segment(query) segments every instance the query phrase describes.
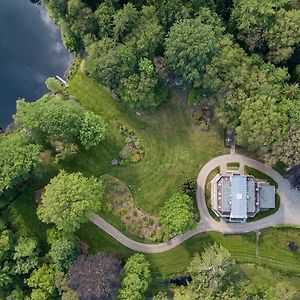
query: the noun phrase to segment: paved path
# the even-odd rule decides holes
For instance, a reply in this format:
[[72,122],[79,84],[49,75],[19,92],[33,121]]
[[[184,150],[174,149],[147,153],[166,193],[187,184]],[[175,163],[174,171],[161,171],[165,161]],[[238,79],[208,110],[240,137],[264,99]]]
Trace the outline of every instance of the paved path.
[[[152,253],[161,253],[174,248],[193,236],[208,231],[218,231],[227,234],[237,234],[244,233],[282,224],[296,225],[300,227],[300,192],[291,189],[288,182],[277,172],[271,168],[255,160],[242,155],[233,153],[214,158],[205,165],[201,170],[197,179],[197,204],[200,212],[201,220],[195,229],[188,232],[183,235],[174,238],[167,242],[158,244],[146,244],[134,241],[123,234],[102,218],[96,214],[92,214],[91,221],[103,230],[125,246],[137,252]],[[205,186],[207,177],[212,170],[221,165],[223,169],[226,164],[232,162],[238,162],[242,165],[247,165],[256,169],[266,174],[275,180],[278,184],[278,193],[281,199],[280,207],[276,213],[270,216],[254,222],[244,223],[228,223],[223,221],[219,222],[215,221],[210,215],[207,208],[205,200]]]

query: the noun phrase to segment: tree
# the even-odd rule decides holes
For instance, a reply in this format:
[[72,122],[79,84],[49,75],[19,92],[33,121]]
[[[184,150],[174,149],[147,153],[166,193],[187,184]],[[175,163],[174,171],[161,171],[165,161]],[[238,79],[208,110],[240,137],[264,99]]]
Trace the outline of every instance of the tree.
[[56,93],[62,91],[62,86],[60,82],[56,79],[52,77],[49,77],[46,81],[45,83],[47,87],[51,92]]
[[136,57],[140,58],[145,57],[150,58],[154,58],[156,53],[162,48],[164,37],[164,32],[163,28],[159,23],[154,6],[143,6],[140,17],[136,25],[126,39],[126,45],[132,48],[134,52]]
[[57,269],[66,272],[79,255],[79,251],[78,240],[75,236],[70,234],[66,235],[56,231],[57,230],[50,230],[47,240],[51,247],[49,254],[53,262]]
[[74,34],[84,42],[85,46],[89,45],[85,42],[88,40],[84,38],[89,35],[93,41],[95,39],[95,35],[98,30],[96,19],[90,7],[89,7],[81,0],[68,0],[68,22],[71,26],[71,29]]
[[88,178],[84,177],[81,173],[73,173],[69,174],[62,170],[56,177],[54,177],[46,187],[42,199],[42,204],[38,209],[37,213],[40,220],[46,223],[54,223],[59,230],[70,233],[76,231],[82,223],[87,222],[91,214],[101,208],[103,196],[103,191],[101,182],[92,177]]
[[100,4],[95,12],[95,16],[97,20],[99,28],[99,32],[98,33],[100,38],[111,37],[112,37],[113,33],[113,17],[116,11],[113,5],[111,0],[106,0]]
[[270,50],[268,56],[271,61],[275,63],[286,62],[290,58],[300,41],[300,35],[299,31],[300,25],[300,10],[295,9],[288,11],[281,9],[276,13],[276,17],[273,25],[268,30],[266,33],[266,38]]
[[45,141],[61,141],[67,143],[78,143],[79,131],[82,124],[84,114],[84,110],[78,102],[71,100],[62,100],[54,96],[47,95],[42,98],[34,102],[30,103],[25,102],[25,100],[17,100],[17,111],[13,118],[18,125],[24,128],[32,134],[32,136],[38,140]]
[[7,229],[2,229],[0,235],[0,264],[3,260],[4,262],[8,257],[12,249],[13,243],[12,239],[12,235],[11,231]]
[[280,102],[275,98],[270,97],[263,95],[257,95],[250,98],[246,101],[240,116],[241,124],[237,128],[237,140],[240,145],[245,145],[249,149],[254,151],[259,150],[267,153],[271,150],[274,143],[283,139],[287,134],[290,125],[289,122],[289,116],[292,108],[291,101],[282,98]]
[[289,181],[292,188],[295,189],[300,190],[300,166],[298,165],[296,166],[294,166],[289,170],[287,178]]
[[55,283],[55,267],[52,265],[43,264],[42,266],[32,272],[30,276],[26,281],[28,286],[33,289],[32,290],[31,299],[41,300],[43,299],[47,300],[53,296],[56,290]]
[[27,274],[34,268],[38,265],[37,248],[37,241],[31,238],[22,236],[18,238],[14,251],[13,259],[15,262],[13,269],[13,271],[17,274]]
[[[217,52],[219,48],[219,42],[223,30],[221,26],[221,23],[216,14],[208,13],[204,8],[203,11],[198,18],[185,20],[175,23],[170,30],[166,39],[165,45],[166,47],[165,55],[170,66],[187,84],[193,84],[202,79],[204,72],[205,66],[210,62],[212,58]],[[205,21],[204,15],[208,15],[212,17],[206,19]],[[214,22],[210,21],[213,19],[215,20]]]
[[142,254],[136,254],[128,259],[124,267],[124,272],[121,289],[119,291],[119,299],[125,300],[129,299],[134,300],[139,300],[144,299],[144,296],[148,288],[149,283],[150,279],[150,265]]
[[119,286],[121,271],[121,262],[112,256],[101,253],[96,255],[82,256],[84,255],[79,256],[75,262],[70,268],[68,273],[69,283],[69,287],[78,293],[80,299],[108,299],[113,298],[116,293]]
[[231,16],[231,21],[236,24],[236,26],[239,31],[239,38],[245,42],[247,46],[250,51],[258,50],[261,51],[265,51],[266,43],[266,32],[272,25],[278,9],[291,1],[289,0],[234,0],[233,3],[234,4]]
[[16,132],[8,135],[0,134],[0,195],[7,190],[13,188],[22,182],[28,179],[37,165],[39,160],[39,152],[40,148],[38,145],[30,144],[28,138],[18,132]]
[[191,290],[198,295],[207,296],[212,296],[216,293],[220,291],[225,284],[230,274],[235,263],[235,261],[227,250],[221,246],[215,244],[205,249],[201,256],[197,252],[192,260],[188,269],[189,274],[192,278],[190,285]]
[[70,26],[66,21],[62,20],[59,24],[61,31],[62,40],[65,47],[71,52],[75,52],[80,50],[82,46],[82,42],[79,36],[76,35],[72,30]]
[[159,215],[159,223],[163,226],[164,230],[170,234],[177,235],[182,234],[187,231],[195,227],[196,223],[193,217],[193,213],[190,208],[191,204],[191,199],[188,195],[177,193],[175,193],[164,205],[161,209]]
[[179,0],[163,0],[159,1],[151,0],[151,4],[155,6],[159,20],[167,31],[174,23],[183,19],[191,17],[190,16],[189,11],[184,5],[183,1]]
[[281,68],[277,68],[273,65],[264,63],[262,59],[257,56],[248,56],[243,49],[236,44],[232,42],[231,37],[225,36],[221,41],[221,49],[218,55],[213,58],[211,63],[206,67],[206,71],[203,82],[203,87],[209,89],[216,100],[215,107],[219,123],[228,128],[234,128],[239,125],[241,111],[245,104],[247,98],[255,94],[275,95],[279,98],[282,93],[287,94],[283,90],[289,77],[287,71]]
[[134,26],[135,26],[139,16],[139,13],[133,4],[129,2],[130,3],[125,4],[122,9],[117,11],[113,17],[114,30],[114,34],[116,41],[120,40],[122,41],[125,36],[129,33],[130,33]]
[[98,144],[104,139],[105,129],[106,129],[106,125],[103,119],[98,115],[90,111],[86,111],[84,114],[84,117],[82,126],[80,130],[80,139],[81,143],[86,150],[88,150],[93,146],[97,145]]
[[131,49],[126,46],[122,44],[117,44],[111,39],[104,39],[91,45],[88,49],[88,55],[85,61],[84,66],[84,72],[98,82],[107,86],[112,87],[116,87],[119,85],[121,78],[126,78],[132,74],[133,74],[136,68],[136,59]]
[[144,74],[135,74],[121,80],[121,85],[118,90],[119,95],[124,102],[128,103],[130,107],[135,108],[151,108],[153,109],[157,107],[161,100],[157,98],[155,92],[158,82],[156,78],[147,76]]

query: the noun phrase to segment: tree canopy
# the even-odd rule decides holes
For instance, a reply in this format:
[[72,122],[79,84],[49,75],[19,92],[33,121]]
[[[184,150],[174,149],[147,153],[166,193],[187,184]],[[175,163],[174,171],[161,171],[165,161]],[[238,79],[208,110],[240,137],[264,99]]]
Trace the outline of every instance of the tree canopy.
[[8,135],[0,134],[0,195],[7,190],[16,187],[20,183],[28,179],[36,167],[39,160],[39,156],[40,146],[30,143],[30,139],[20,132],[18,132]]
[[84,177],[81,173],[66,173],[65,171],[61,171],[56,177],[54,177],[46,187],[43,195],[42,196],[42,206],[39,206],[38,211],[38,216],[44,223],[54,223],[59,230],[70,233],[76,231],[82,223],[87,222],[91,214],[96,211],[101,209],[103,196],[102,183],[92,177],[88,178]]
[[31,136],[41,143],[48,142],[61,142],[65,144],[80,144],[87,150],[101,142],[104,138],[105,128],[106,126],[104,120],[98,115],[90,111],[85,111],[83,107],[77,102],[71,99],[61,99],[53,95],[47,95],[42,98],[32,103],[29,103],[24,100],[17,100],[17,111],[14,117],[14,119],[18,126],[22,127],[28,131]]
[[68,283],[69,287],[78,293],[80,299],[110,299],[114,297],[118,289],[121,273],[121,262],[112,256],[107,254],[99,253],[100,254],[86,256],[80,255],[70,268],[68,274],[69,281]]
[[122,283],[121,287],[119,291],[119,299],[125,300],[129,299],[134,300],[143,300],[148,287],[150,279],[150,265],[149,263],[142,254],[136,254],[128,259],[124,267],[124,271]]
[[206,9],[202,9],[197,18],[184,20],[174,24],[170,30],[166,39],[166,50],[165,55],[170,66],[187,84],[192,84],[202,79],[205,70],[205,66],[210,62],[212,58],[217,52],[219,48],[219,41],[223,30],[218,16]]
[[177,235],[182,234],[196,226],[196,222],[193,218],[193,213],[191,210],[191,199],[188,195],[177,193],[175,193],[171,198],[167,200],[165,204],[161,209],[159,215],[159,223],[163,226],[164,230],[173,235]]

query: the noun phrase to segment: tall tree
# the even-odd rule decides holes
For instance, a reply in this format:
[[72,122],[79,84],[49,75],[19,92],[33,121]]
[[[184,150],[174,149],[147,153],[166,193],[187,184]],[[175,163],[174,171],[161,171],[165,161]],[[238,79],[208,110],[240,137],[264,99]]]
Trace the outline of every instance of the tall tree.
[[32,103],[25,102],[25,100],[17,100],[17,112],[13,117],[16,123],[29,131],[32,136],[38,140],[47,141],[60,141],[68,143],[77,143],[78,141],[79,131],[81,127],[83,119],[84,110],[78,102],[71,100],[63,100],[53,96],[46,95],[42,98]]
[[5,191],[14,187],[20,183],[28,179],[33,171],[37,165],[39,160],[39,151],[40,147],[37,145],[29,144],[29,139],[20,133],[16,132],[8,135],[0,134],[0,196]]
[[62,170],[57,176],[53,178],[47,186],[42,198],[42,205],[37,209],[38,216],[44,223],[54,223],[59,230],[70,233],[76,231],[82,223],[87,222],[90,215],[101,208],[103,196],[102,184],[94,178],[86,178],[80,173],[73,173],[69,174]]
[[37,248],[37,241],[31,238],[27,237],[22,237],[22,236],[18,238],[14,251],[13,259],[15,262],[13,269],[14,273],[19,274],[27,274],[34,268],[38,265]]
[[266,36],[269,48],[269,52],[268,56],[271,61],[275,63],[286,62],[291,56],[294,52],[295,48],[299,45],[300,41],[300,10],[295,9],[288,11],[281,9],[276,14],[275,21],[271,28],[267,31]]
[[32,272],[30,276],[26,281],[28,286],[33,289],[32,290],[31,299],[34,300],[44,300],[51,299],[54,295],[57,290],[56,291],[55,282],[55,267],[52,265],[50,265],[45,264],[40,267]]
[[76,259],[79,254],[79,250],[78,239],[73,235],[69,234],[65,235],[54,228],[47,231],[47,240],[51,247],[49,252],[49,256],[50,256],[56,268],[61,271],[66,272]]
[[137,22],[137,25],[133,28],[132,32],[128,35],[125,42],[128,46],[132,48],[137,58],[145,57],[150,58],[154,58],[155,54],[162,48],[164,37],[164,32],[163,28],[159,23],[159,21],[156,15],[156,11],[154,6],[143,6],[141,11],[141,15]]
[[90,7],[89,7],[81,0],[68,0],[68,22],[71,26],[72,32],[83,41],[85,46],[89,45],[91,40],[96,40],[96,36],[98,29],[98,25],[95,17]]
[[139,12],[138,11],[133,4],[129,2],[125,5],[124,5],[122,9],[117,11],[113,17],[114,29],[114,34],[116,41],[120,40],[122,41],[127,34],[130,33],[134,26],[135,26],[139,16]]
[[126,46],[122,44],[117,44],[111,39],[104,39],[91,45],[88,49],[88,56],[85,61],[84,66],[84,72],[98,82],[107,86],[114,88],[118,86],[122,78],[126,78],[134,73],[137,65],[136,59],[131,49]]
[[197,252],[194,257],[191,261],[188,271],[192,278],[190,285],[191,290],[198,295],[204,297],[213,297],[213,295],[220,291],[225,284],[229,277],[233,267],[235,263],[235,261],[231,255],[226,249],[216,244],[205,249],[203,253],[200,256]]
[[91,147],[99,144],[104,138],[105,131],[106,127],[106,125],[103,119],[98,115],[90,111],[85,111],[84,116],[83,123],[80,130],[80,139],[81,143],[86,150],[90,149]]
[[191,199],[188,195],[177,193],[175,193],[164,205],[161,209],[159,215],[159,223],[163,226],[164,230],[171,234],[175,235],[182,234],[186,231],[192,229],[197,224],[193,218],[193,213],[191,209]]
[[124,272],[121,289],[119,291],[119,299],[124,300],[130,299],[133,300],[143,300],[148,287],[150,279],[150,265],[149,263],[142,254],[136,254],[129,258],[124,267]]
[[212,92],[217,102],[215,106],[217,114],[218,120],[223,126],[235,128],[239,123],[241,111],[247,98],[255,94],[277,95],[276,97],[283,93],[283,88],[286,82],[289,78],[287,70],[281,68],[277,68],[273,65],[264,63],[262,59],[257,56],[248,56],[243,49],[233,42],[229,36],[225,36],[221,42],[221,49],[218,55],[214,57],[211,63],[206,67],[206,71],[203,82],[203,86]]
[[115,295],[119,286],[119,284],[121,273],[121,262],[112,256],[107,254],[99,253],[101,254],[86,256],[80,255],[75,262],[70,268],[68,273],[69,283],[69,287],[78,293],[80,299],[112,299]]
[[257,95],[246,100],[246,101],[240,116],[241,124],[237,128],[238,140],[238,144],[247,146],[251,151],[259,150],[265,153],[270,152],[274,143],[283,139],[286,137],[290,125],[289,122],[289,117],[292,106],[290,101],[285,99],[279,101],[275,98],[270,97],[263,95]]
[[259,51],[265,51],[266,45],[266,32],[272,25],[276,15],[276,11],[281,7],[291,1],[289,0],[234,0],[233,3],[234,4],[231,17],[232,22],[236,24],[236,26],[239,31],[239,38],[244,41],[250,51],[258,50]]
[[111,37],[113,36],[113,17],[116,11],[111,0],[106,0],[100,4],[95,12],[95,16],[97,20],[99,28],[99,30],[98,34],[100,38]]
[[197,18],[185,20],[175,23],[172,27],[166,39],[166,48],[165,55],[170,66],[186,83],[191,85],[202,79],[206,65],[208,64],[219,49],[219,41],[221,37],[223,29],[222,30],[221,22],[216,14],[208,11],[207,9],[202,9]]

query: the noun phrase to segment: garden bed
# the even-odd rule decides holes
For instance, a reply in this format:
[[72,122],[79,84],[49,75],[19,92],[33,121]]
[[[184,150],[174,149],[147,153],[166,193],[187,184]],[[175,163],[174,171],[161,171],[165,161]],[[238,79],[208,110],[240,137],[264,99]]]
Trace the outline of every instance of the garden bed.
[[124,125],[121,125],[119,128],[120,133],[121,133],[125,140],[126,145],[124,147],[119,153],[120,161],[119,160],[119,165],[124,166],[128,164],[129,163],[135,163],[139,161],[143,158],[144,154],[144,149],[139,138],[135,135],[134,131],[128,128]]
[[114,177],[109,175],[103,175],[102,180],[104,184],[105,196],[105,208],[106,212],[111,213],[120,219],[125,226],[128,232],[132,235],[139,238],[154,242],[155,241],[161,241],[163,238],[163,230],[158,224],[156,217],[146,215],[143,211],[136,207],[133,200],[133,196],[131,192],[125,183]]

